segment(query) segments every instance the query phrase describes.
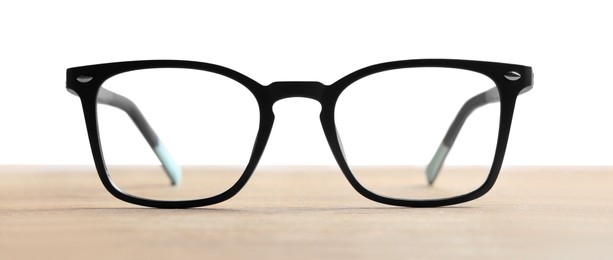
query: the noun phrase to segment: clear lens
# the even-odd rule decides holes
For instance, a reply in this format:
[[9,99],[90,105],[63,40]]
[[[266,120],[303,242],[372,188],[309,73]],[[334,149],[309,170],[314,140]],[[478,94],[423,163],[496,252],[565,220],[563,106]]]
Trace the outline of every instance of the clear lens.
[[[256,99],[246,87],[231,79],[214,73],[187,69],[146,69],[116,75],[105,82],[98,94],[97,112],[102,150],[108,173],[114,185],[125,193],[142,198],[169,201],[175,201],[208,198],[224,192],[234,185],[240,177],[249,161],[259,124],[259,109]],[[158,138],[151,138],[151,133],[147,134],[147,123]],[[142,113],[142,117],[138,117],[135,107]],[[178,185],[171,184],[174,179]]]
[[494,101],[477,108],[468,116],[443,163],[433,184],[429,186],[427,170],[435,167],[428,165],[440,158],[446,148],[440,148],[442,140],[460,109],[470,98],[489,90],[487,98],[498,98],[498,93],[492,80],[481,74],[464,70],[441,68],[407,68],[387,71],[371,75],[359,80],[345,89],[338,99],[335,111],[335,119],[346,160],[352,172],[362,186],[379,195],[399,199],[423,200],[442,199],[462,195],[478,189],[486,180],[492,164],[497,141],[500,113],[500,102]]

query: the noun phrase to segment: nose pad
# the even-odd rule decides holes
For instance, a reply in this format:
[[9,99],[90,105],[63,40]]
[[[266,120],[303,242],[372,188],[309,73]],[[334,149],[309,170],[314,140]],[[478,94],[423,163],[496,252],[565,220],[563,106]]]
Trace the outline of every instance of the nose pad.
[[297,98],[289,98],[281,100],[275,103],[273,107],[273,112],[275,116],[275,122],[263,156],[259,165],[335,165],[335,161],[328,144],[319,119],[319,115],[321,112],[321,104],[317,101],[312,99],[299,97]]
[[346,156],[345,156],[343,144],[339,134],[338,133],[337,129],[335,132],[336,132],[336,136],[338,141],[342,156],[345,158],[345,162],[346,160]]

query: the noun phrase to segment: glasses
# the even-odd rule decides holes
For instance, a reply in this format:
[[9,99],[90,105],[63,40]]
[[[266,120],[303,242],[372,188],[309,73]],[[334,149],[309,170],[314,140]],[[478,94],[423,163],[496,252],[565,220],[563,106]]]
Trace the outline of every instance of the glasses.
[[67,70],[67,90],[81,98],[92,153],[99,176],[108,191],[120,200],[144,206],[164,208],[182,208],[204,206],[222,202],[237,194],[253,173],[263,153],[274,123],[273,105],[280,100],[293,97],[313,99],[321,104],[320,122],[332,153],[344,175],[356,191],[374,201],[395,206],[426,207],[445,206],[473,200],[483,195],[492,188],[501,169],[517,96],[533,88],[532,68],[520,65],[464,60],[426,59],[397,61],[373,65],[354,72],[329,85],[308,81],[275,82],[265,86],[238,72],[218,65],[191,61],[159,60],[121,62],[71,68]]

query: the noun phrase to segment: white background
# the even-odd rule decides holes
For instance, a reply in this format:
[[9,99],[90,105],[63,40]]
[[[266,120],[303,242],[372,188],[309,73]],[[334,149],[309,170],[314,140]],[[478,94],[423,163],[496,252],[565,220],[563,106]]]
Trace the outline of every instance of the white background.
[[[0,164],[93,164],[79,99],[65,92],[65,68],[107,62],[142,59],[183,59],[209,62],[232,68],[264,84],[282,80],[315,80],[328,84],[353,71],[375,63],[403,59],[430,58],[454,58],[505,62],[532,66],[535,72],[535,89],[519,98],[505,160],[505,165],[613,165],[613,106],[612,83],[613,71],[612,9],[606,1],[422,1],[414,3],[410,1],[306,1],[297,4],[286,1],[215,1],[98,1],[94,4],[83,1],[2,1],[0,9]],[[319,104],[315,101],[300,99],[286,99],[275,104],[277,119],[262,164],[334,164],[318,120]]]

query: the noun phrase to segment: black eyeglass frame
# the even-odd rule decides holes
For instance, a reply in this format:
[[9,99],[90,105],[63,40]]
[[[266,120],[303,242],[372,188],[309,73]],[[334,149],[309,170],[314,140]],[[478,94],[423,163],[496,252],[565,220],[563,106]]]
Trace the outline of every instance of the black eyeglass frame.
[[[265,86],[238,72],[218,65],[200,62],[175,60],[150,60],[110,63],[70,68],[67,72],[66,89],[80,97],[92,152],[98,174],[105,188],[115,197],[126,202],[144,206],[162,208],[184,208],[206,206],[222,202],[236,195],[244,186],[253,173],[263,153],[274,123],[273,105],[276,101],[291,97],[301,97],[314,99],[321,103],[320,119],[327,141],[336,160],[343,173],[355,190],[368,199],[389,205],[413,207],[433,207],[451,205],[466,202],[481,197],[493,187],[501,168],[507,144],[516,100],[518,95],[530,89],[533,84],[532,68],[520,65],[478,61],[443,59],[422,59],[387,62],[369,66],[349,74],[330,85],[312,81],[281,81]],[[343,90],[358,80],[373,74],[390,70],[422,67],[452,68],[472,71],[485,75],[495,83],[499,96],[500,110],[499,133],[493,162],[486,180],[480,187],[469,193],[449,198],[426,200],[408,200],[385,197],[372,192],[360,184],[351,171],[345,159],[337,133],[334,117],[335,105]],[[260,116],[259,128],[250,159],[241,176],[235,184],[223,193],[207,198],[182,201],[165,201],[145,199],[124,193],[113,184],[108,174],[104,160],[99,137],[97,117],[97,97],[102,85],[107,79],[122,73],[137,70],[156,68],[178,68],[200,70],[222,75],[234,80],[246,87],[254,96],[258,103]]]

